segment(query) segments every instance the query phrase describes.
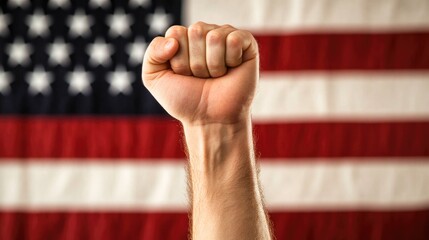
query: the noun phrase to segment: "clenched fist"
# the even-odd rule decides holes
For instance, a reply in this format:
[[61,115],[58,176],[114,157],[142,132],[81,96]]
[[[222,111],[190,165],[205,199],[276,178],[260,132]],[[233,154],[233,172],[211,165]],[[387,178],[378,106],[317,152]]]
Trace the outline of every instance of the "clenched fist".
[[237,29],[229,25],[221,26],[199,22],[187,28],[182,26],[173,26],[167,30],[165,37],[157,37],[151,42],[144,56],[142,75],[144,84],[169,114],[186,124],[199,125],[214,123],[232,124],[248,118],[250,114],[250,107],[254,94],[258,78],[259,66],[258,49],[256,41],[249,32]]

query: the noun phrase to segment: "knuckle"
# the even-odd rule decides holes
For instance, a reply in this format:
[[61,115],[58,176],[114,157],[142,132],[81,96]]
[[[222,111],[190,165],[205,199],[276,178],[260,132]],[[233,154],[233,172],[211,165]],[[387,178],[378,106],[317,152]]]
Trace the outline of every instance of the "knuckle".
[[209,70],[211,76],[216,77],[218,77],[224,75],[226,72],[226,67],[223,65],[218,63],[214,63],[208,66]]
[[166,32],[166,36],[174,37],[178,37],[183,35],[186,34],[186,28],[184,26],[174,25],[176,26],[171,26]]
[[254,36],[250,33],[250,32],[246,30],[239,29],[234,32],[244,37],[245,38],[250,38]]
[[223,38],[224,38],[221,32],[219,31],[213,30],[209,32],[208,33],[206,37],[208,42],[211,43],[218,43],[222,42]]
[[214,70],[210,72],[211,77],[220,77],[226,74],[226,69],[220,69],[218,70]]
[[190,66],[193,72],[204,72],[206,71],[206,67],[203,63],[195,62],[196,63],[191,63],[191,65]]
[[189,65],[181,61],[175,61],[171,63],[172,67],[172,69],[175,73],[187,75],[191,72],[190,71]]
[[227,36],[227,44],[232,47],[241,47],[242,43],[242,40],[239,34],[235,32],[232,33]]
[[250,41],[254,43],[256,43],[257,46],[257,41],[251,32],[245,31],[247,38],[249,38]]
[[248,37],[253,37],[253,36],[249,31],[245,30],[239,30],[237,31]]
[[230,46],[235,47],[240,47],[246,42],[256,42],[255,38],[253,36],[249,31],[243,30],[238,30],[229,34],[227,38],[227,42]]
[[225,25],[223,25],[220,27],[226,31],[228,31],[228,35],[229,34],[233,32],[238,30],[237,29],[231,25],[227,24]]
[[182,61],[174,61],[171,63],[173,68],[178,69],[189,69],[189,65],[185,63]]
[[188,29],[190,37],[202,37],[204,32],[204,23],[202,22],[199,22],[192,24]]
[[246,39],[250,41],[250,42],[257,43],[257,42],[255,38],[252,33],[246,30],[240,30],[240,31],[244,37]]
[[189,33],[189,37],[197,38],[201,38],[203,35],[203,28],[201,26],[195,25],[191,25],[188,30],[189,30],[188,35]]
[[202,21],[198,21],[196,22],[192,25],[197,25],[203,27],[207,25],[208,25],[208,24]]

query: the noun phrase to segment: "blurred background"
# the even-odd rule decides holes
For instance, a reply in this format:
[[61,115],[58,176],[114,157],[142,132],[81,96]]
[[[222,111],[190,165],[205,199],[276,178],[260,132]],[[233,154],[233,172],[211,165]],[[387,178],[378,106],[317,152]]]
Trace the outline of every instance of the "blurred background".
[[185,163],[182,135],[179,123],[168,116],[141,84],[141,61],[146,47],[153,37],[163,34],[171,24],[188,25],[198,20],[221,24],[230,24],[252,31],[260,44],[261,78],[253,110],[256,142],[266,203],[277,239],[300,240],[362,239],[427,240],[429,236],[429,2],[425,0],[186,0],[116,0],[45,0],[0,0],[0,239],[166,239],[187,239],[188,226]]

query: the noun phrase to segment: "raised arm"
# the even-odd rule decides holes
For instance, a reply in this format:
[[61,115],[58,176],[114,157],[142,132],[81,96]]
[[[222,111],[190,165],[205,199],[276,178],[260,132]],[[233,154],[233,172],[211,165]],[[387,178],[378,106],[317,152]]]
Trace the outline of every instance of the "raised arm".
[[144,84],[169,114],[181,121],[184,130],[189,159],[189,173],[190,195],[192,206],[192,240],[262,239],[271,239],[269,220],[264,209],[261,190],[259,185],[253,145],[250,109],[258,79],[259,69],[258,49],[256,41],[249,32],[236,29],[229,25],[219,26],[199,22],[187,28],[180,26],[171,27],[164,37],[155,38],[148,47],[144,58],[142,76]]

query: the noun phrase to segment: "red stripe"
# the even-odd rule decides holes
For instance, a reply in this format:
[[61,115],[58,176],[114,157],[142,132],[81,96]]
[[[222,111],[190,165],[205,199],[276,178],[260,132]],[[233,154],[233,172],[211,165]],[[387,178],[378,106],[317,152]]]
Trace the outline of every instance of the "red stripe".
[[[116,213],[94,212],[90,213],[76,212],[31,213],[15,212],[0,212],[0,239],[13,239],[17,240],[24,239],[40,240],[85,239],[101,239],[106,240],[127,239],[152,240],[187,239],[188,219],[186,213]],[[429,209],[420,211],[388,212],[284,212],[271,214],[275,234],[278,240],[282,239],[297,240],[308,239],[331,240],[339,239],[358,240],[378,240],[382,239],[397,240],[429,240]]]
[[388,212],[296,212],[271,214],[274,225],[274,229],[278,240],[283,239],[307,239],[330,240],[340,239],[355,240],[378,240],[382,239],[397,240],[420,240],[429,239],[429,210],[424,210],[420,211]]
[[406,157],[429,156],[429,122],[372,122],[368,123],[338,122],[320,122],[316,123],[290,123],[262,124],[254,126],[257,138],[257,148],[260,152],[262,158],[303,158],[324,157],[328,158],[351,157]]
[[[138,118],[35,118],[14,118],[0,118],[0,158],[76,158],[84,160],[86,158],[102,158],[106,159],[119,158],[144,159],[152,158],[184,158],[181,128],[178,122],[170,119]],[[257,147],[261,158],[302,158],[325,157],[335,159],[342,157],[408,157],[429,156],[429,122],[386,122],[374,123],[318,122],[316,123],[299,123],[255,124],[255,132]]]
[[429,69],[429,32],[415,32],[411,33],[331,33],[307,34],[285,35],[256,35],[260,48],[261,67],[265,71],[313,70],[345,70],[343,69],[369,70],[386,69],[384,70],[403,69]]
[[0,215],[0,239],[11,239],[18,240],[22,239],[43,240],[80,239],[78,240],[90,239],[117,240],[122,239],[126,240],[137,239],[158,240],[175,239],[186,239],[187,235],[188,223],[187,215],[182,213],[171,213],[167,214],[151,213],[82,213],[78,212],[54,213],[32,213],[10,212],[2,212]]

